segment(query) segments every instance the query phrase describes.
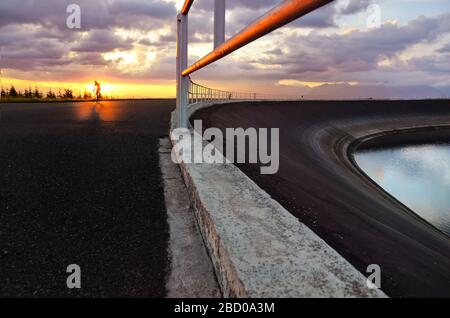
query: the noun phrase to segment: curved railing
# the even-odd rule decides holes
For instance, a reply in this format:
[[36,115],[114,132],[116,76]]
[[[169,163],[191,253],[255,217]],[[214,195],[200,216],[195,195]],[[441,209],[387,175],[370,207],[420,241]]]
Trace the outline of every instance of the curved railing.
[[214,101],[237,100],[243,101],[268,100],[282,100],[286,101],[293,100],[291,101],[301,100],[304,96],[291,95],[269,94],[255,93],[239,92],[235,92],[216,89],[207,87],[196,83],[190,80],[189,84],[188,95],[188,103],[189,105],[201,102]]

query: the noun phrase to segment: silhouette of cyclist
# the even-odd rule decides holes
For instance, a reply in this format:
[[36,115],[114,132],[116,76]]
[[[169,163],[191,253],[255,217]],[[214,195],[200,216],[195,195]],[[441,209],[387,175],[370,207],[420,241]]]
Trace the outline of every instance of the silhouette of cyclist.
[[96,97],[96,101],[98,101],[101,97],[101,86],[99,82],[95,81],[94,86],[94,90]]

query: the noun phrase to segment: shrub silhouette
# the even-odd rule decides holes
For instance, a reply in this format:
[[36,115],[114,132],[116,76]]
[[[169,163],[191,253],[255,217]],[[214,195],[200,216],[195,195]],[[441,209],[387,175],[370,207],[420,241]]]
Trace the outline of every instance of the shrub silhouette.
[[69,89],[64,89],[64,93],[63,98],[67,98],[71,99],[75,98],[73,96],[73,91]]
[[84,91],[83,99],[89,99],[87,100],[92,99],[92,94],[89,92]]
[[56,95],[51,89],[47,92],[46,97],[48,99],[56,99]]

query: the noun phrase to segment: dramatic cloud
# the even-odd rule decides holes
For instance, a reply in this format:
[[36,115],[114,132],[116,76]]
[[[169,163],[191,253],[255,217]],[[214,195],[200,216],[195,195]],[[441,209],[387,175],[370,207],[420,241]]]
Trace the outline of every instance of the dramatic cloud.
[[77,52],[106,52],[113,51],[117,49],[124,50],[130,50],[133,46],[132,40],[128,39],[123,39],[118,36],[107,31],[99,30],[93,30],[85,39],[81,39],[78,44],[72,47],[72,51]]
[[344,1],[342,9],[341,8],[340,13],[348,15],[351,14],[355,14],[366,9],[369,5],[376,3],[378,1],[372,0],[352,0],[350,1]]
[[[390,2],[381,0],[338,0],[298,20],[194,75],[196,80],[231,89],[248,90],[271,87],[280,92],[294,92],[300,88],[308,92],[308,87],[328,83],[328,90],[332,84],[353,83],[347,89],[354,89],[360,85],[416,85],[424,85],[446,90],[450,87],[449,69],[450,61],[450,2],[443,0],[423,0]],[[71,81],[84,81],[94,74],[116,81],[139,83],[174,82],[177,10],[183,1],[164,0],[17,0],[13,1],[0,1],[0,66],[7,75],[30,81],[38,79],[61,81],[70,77]],[[190,41],[190,61],[194,61],[212,50],[213,0],[195,0],[189,19]],[[276,5],[281,0],[227,0],[227,37],[230,37]],[[71,2],[81,6],[82,29],[69,29],[66,25],[66,8]],[[369,26],[366,21],[371,12],[366,10],[372,5],[379,6],[381,26]]]
[[13,1],[0,1],[0,26],[11,24],[37,24],[44,25],[49,27],[56,26],[61,29],[66,29],[66,10],[69,4],[76,3],[81,7],[82,13],[82,30],[113,28],[114,27],[124,27],[129,28],[155,24],[154,20],[161,21],[158,23],[166,23],[176,15],[175,5],[167,2],[155,0],[79,0],[75,1],[71,0],[17,0]]

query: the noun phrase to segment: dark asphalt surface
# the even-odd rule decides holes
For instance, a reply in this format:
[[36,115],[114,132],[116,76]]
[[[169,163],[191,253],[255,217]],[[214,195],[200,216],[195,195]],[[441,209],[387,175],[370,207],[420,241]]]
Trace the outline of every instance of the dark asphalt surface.
[[[167,135],[169,118],[175,101],[125,101],[94,103],[23,104],[0,104],[0,297],[163,297],[165,293],[165,278],[168,262],[167,254],[168,230],[158,154],[158,137]],[[66,286],[66,268],[70,263],[81,266],[81,290],[69,290]]]
[[[368,135],[396,130],[395,142],[420,139],[423,143],[437,139],[450,141],[450,101],[388,101],[318,102],[272,102],[230,104],[202,110],[193,117],[203,120],[203,128],[214,127],[222,129],[231,127],[280,128],[280,171],[274,175],[261,175],[259,165],[241,164],[237,166],[302,222],[308,226],[365,275],[368,264],[378,264],[382,268],[382,289],[391,297],[450,297],[450,239],[383,191],[366,177],[352,162],[348,154],[360,139]],[[427,130],[414,134],[400,134],[398,130],[429,125],[443,126],[432,133]],[[385,135],[381,143],[387,143],[394,137]]]

